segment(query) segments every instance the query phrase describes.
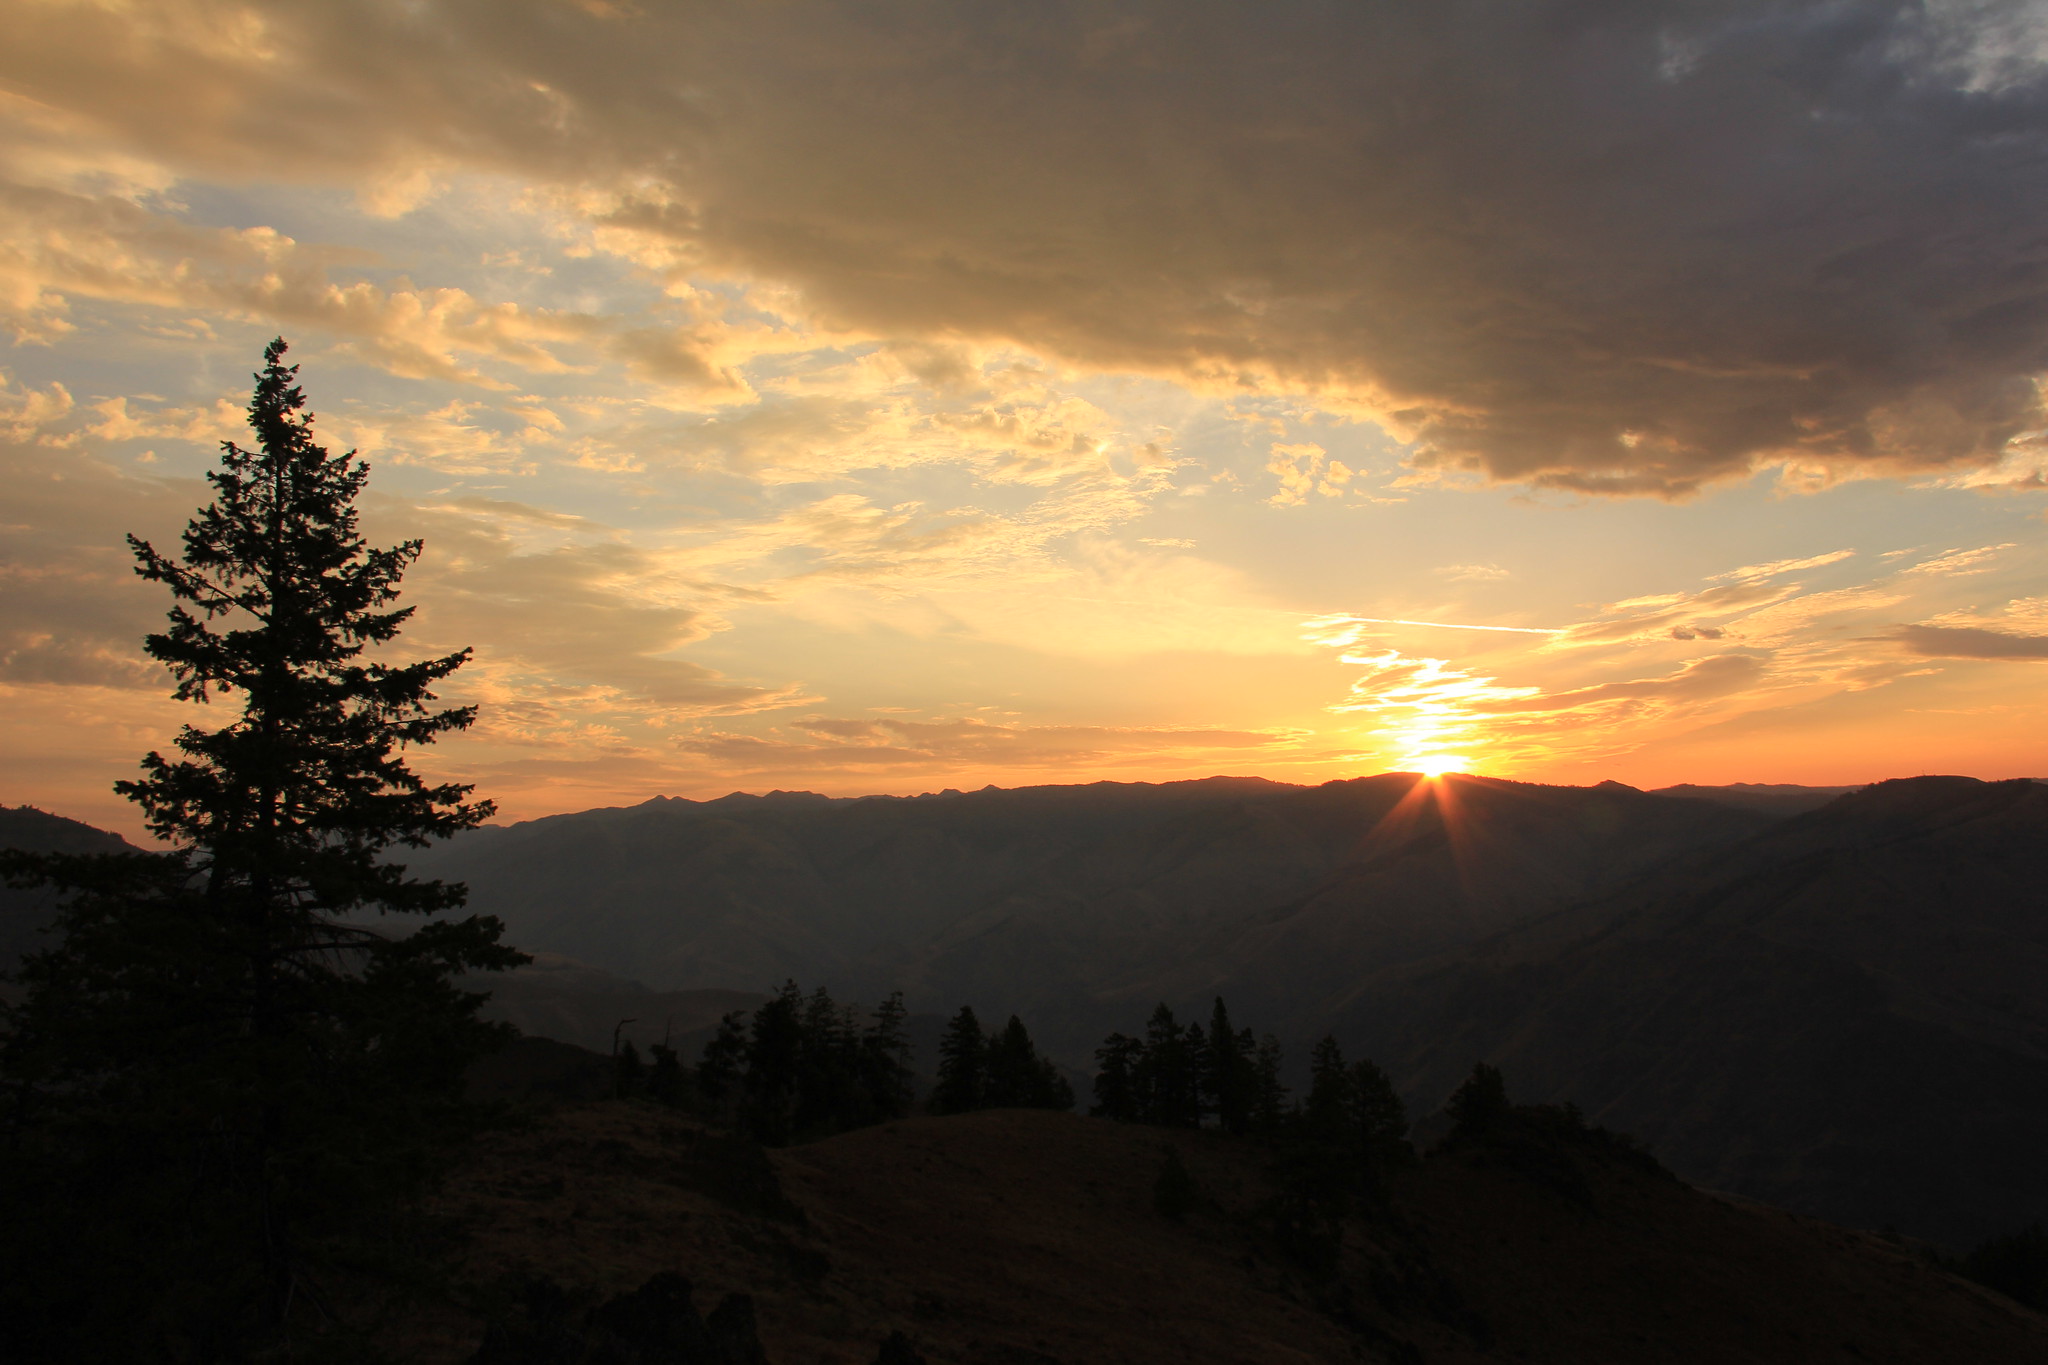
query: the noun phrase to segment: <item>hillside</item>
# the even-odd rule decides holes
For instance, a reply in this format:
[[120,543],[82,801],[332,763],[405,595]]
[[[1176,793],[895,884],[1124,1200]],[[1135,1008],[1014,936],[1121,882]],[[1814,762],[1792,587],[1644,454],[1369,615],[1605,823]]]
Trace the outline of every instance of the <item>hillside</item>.
[[[1692,789],[1693,795],[1390,775],[1308,789],[1238,779],[847,801],[801,796],[654,803],[486,831],[420,861],[425,872],[473,879],[477,908],[505,913],[536,964],[490,982],[493,1016],[604,1052],[616,1027],[643,1045],[668,1037],[693,1056],[719,1015],[788,975],[870,1004],[894,985],[908,989],[920,1072],[935,1065],[939,1024],[961,1002],[992,1023],[1018,1011],[1046,1053],[1083,1071],[1105,1032],[1137,1032],[1155,1000],[1201,1011],[1220,992],[1239,1023],[1281,1034],[1296,1074],[1322,1030],[1389,1067],[1415,1111],[1430,1113],[1479,1057],[1503,1066],[1518,1097],[1581,1104],[1598,1122],[1641,1135],[1688,1180],[1855,1226],[1897,1228],[1959,1249],[2048,1213],[2048,889],[2048,786],[1929,777],[1877,784],[1786,819],[1741,805],[1812,806],[1813,789]],[[760,974],[721,981],[711,973],[743,959]]]
[[721,1017],[729,1011],[750,1010],[766,998],[762,993],[728,990],[657,991],[558,954],[533,952],[533,963],[509,971],[464,980],[467,987],[490,992],[484,1016],[514,1024],[523,1034],[553,1039],[599,1052],[609,1052],[615,1033],[644,1049],[650,1043],[667,1042],[693,1058],[715,1031]]
[[1101,1036],[1159,998],[1205,1005],[1216,988],[1245,998],[1244,1014],[1277,1028],[1366,972],[1450,948],[1566,902],[1609,891],[1672,855],[1731,842],[1769,826],[1771,817],[1713,802],[1657,797],[1624,787],[1559,788],[1464,777],[1426,783],[1407,773],[1306,787],[1229,777],[1162,785],[1110,784],[845,801],[783,793],[699,803],[667,799],[475,832],[415,861],[421,871],[468,882],[474,908],[505,918],[511,940],[645,982],[654,989],[765,988],[790,975],[857,1000],[904,988],[914,1009],[946,1012],[967,1001],[988,1016],[1022,1013],[1052,1054],[1081,1065]]
[[[0,809],[0,849],[16,849],[31,852],[83,854],[135,851],[121,836],[28,806]],[[54,893],[44,889],[19,889],[0,885],[0,973],[9,972],[19,964],[21,955],[42,945],[39,930],[48,922],[56,903]]]
[[1579,1103],[1595,1121],[1640,1135],[1687,1178],[1851,1224],[1896,1227],[1961,1246],[2048,1213],[2048,959],[2048,786],[1919,777],[1879,784],[1716,852],[1684,859],[1634,885],[1421,965],[1365,978],[1336,1017],[1344,1041],[1382,1060],[1413,1098],[1440,1099],[1477,1057],[1502,1065],[1521,1098]]
[[[1900,1244],[1709,1196],[1583,1145],[1552,1149],[1537,1163],[1511,1146],[1481,1146],[1435,1156],[1395,1180],[1389,1214],[1350,1222],[1335,1275],[1305,1272],[1273,1242],[1262,1149],[1212,1133],[1147,1129],[1043,1112],[1005,1111],[896,1123],[774,1153],[744,1148],[652,1107],[600,1103],[559,1109],[525,1130],[488,1136],[436,1206],[460,1231],[451,1294],[416,1310],[396,1330],[408,1359],[462,1361],[493,1316],[518,1325],[517,1284],[538,1273],[566,1288],[579,1308],[634,1289],[665,1270],[690,1278],[701,1310],[734,1293],[750,1294],[767,1362],[869,1365],[886,1335],[901,1330],[928,1362],[1403,1361],[1445,1365],[1500,1360],[1596,1365],[1600,1362],[2036,1362],[2048,1354],[2048,1321],[1937,1270]],[[1156,1213],[1151,1192],[1166,1143],[1179,1151],[1200,1193],[1185,1223]]]

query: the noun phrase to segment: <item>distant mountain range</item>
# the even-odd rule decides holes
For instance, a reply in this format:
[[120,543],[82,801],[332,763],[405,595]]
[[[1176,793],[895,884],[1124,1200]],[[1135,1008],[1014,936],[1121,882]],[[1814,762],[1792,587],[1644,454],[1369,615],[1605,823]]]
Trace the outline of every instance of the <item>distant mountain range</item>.
[[[0,848],[42,853],[92,854],[130,851],[134,848],[118,835],[29,806],[13,808],[0,807]],[[56,896],[44,888],[17,889],[0,882],[0,973],[12,973],[24,954],[46,945],[41,931],[56,907]],[[13,999],[17,988],[0,980],[0,999]]]
[[1590,899],[1430,961],[1365,977],[1330,1015],[1337,1034],[1382,1060],[1412,1096],[1443,1095],[1480,1056],[1502,1066],[1522,1099],[1578,1102],[1594,1121],[1642,1136],[1687,1178],[1844,1223],[1897,1226],[1960,1245],[2048,1213],[2048,786],[1930,777],[1880,783],[1728,847],[1687,855],[1613,894]]
[[916,1009],[1021,1013],[1053,1052],[1079,1064],[1111,1027],[1135,1028],[1157,998],[1204,1008],[1220,989],[1247,1020],[1294,1037],[1323,1018],[1323,1005],[1368,972],[1458,946],[1572,900],[1601,895],[1679,853],[1730,843],[1768,827],[1774,817],[1727,803],[1653,795],[1619,785],[1569,789],[1468,778],[1429,782],[1398,774],[1306,787],[1230,777],[1159,785],[1114,783],[849,800],[785,793],[697,802],[669,799],[477,831],[415,860],[418,870],[467,881],[473,907],[505,918],[511,939],[634,978],[658,990],[772,986],[787,976],[868,1001],[900,986]]
[[1645,1137],[1687,1179],[1846,1223],[1897,1227],[1960,1246],[2048,1211],[2048,786],[1918,777],[1863,788],[1544,786],[1479,778],[1388,775],[1309,787],[1233,778],[840,800],[802,794],[657,801],[477,831],[412,859],[416,871],[468,881],[474,909],[500,915],[537,964],[494,984],[498,1016],[601,1051],[622,1019],[627,1037],[696,1046],[724,1009],[743,1008],[786,977],[868,1003],[902,987],[927,1045],[941,1017],[966,1002],[991,1022],[1018,1012],[1047,1053],[1084,1071],[1105,1032],[1138,1032],[1156,1001],[1199,1016],[1220,993],[1239,1023],[1280,1034],[1297,1066],[1322,1031],[1389,1067],[1417,1115],[1430,1114],[1477,1058],[1501,1065],[1518,1100],[1579,1103],[1595,1121]]

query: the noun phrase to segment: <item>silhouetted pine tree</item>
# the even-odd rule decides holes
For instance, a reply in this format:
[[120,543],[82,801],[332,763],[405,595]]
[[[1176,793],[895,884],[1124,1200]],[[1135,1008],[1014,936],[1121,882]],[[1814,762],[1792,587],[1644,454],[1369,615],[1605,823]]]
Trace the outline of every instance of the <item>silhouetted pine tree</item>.
[[1350,1083],[1357,1143],[1365,1158],[1380,1168],[1410,1163],[1415,1153],[1407,1140],[1408,1123],[1404,1105],[1387,1074],[1369,1059],[1361,1059],[1350,1068]]
[[[911,1102],[910,1046],[904,1028],[905,1012],[900,993],[891,995],[862,1025],[858,1006],[837,1004],[823,986],[806,995],[790,980],[745,1023],[746,1011],[726,1013],[695,1070],[693,1105],[717,1121],[729,1122],[767,1146],[806,1140],[904,1115]],[[691,1086],[677,1087],[689,1099]]]
[[763,1144],[778,1146],[791,1140],[802,1046],[804,1000],[797,984],[790,979],[771,1000],[753,1013],[745,1057],[743,1123]]
[[[1277,1134],[1285,1121],[1289,1088],[1283,1083],[1284,1061],[1280,1043],[1274,1035],[1266,1034],[1258,1043],[1253,1056],[1254,1086],[1252,1108],[1252,1123],[1256,1131],[1269,1136]],[[1248,1029],[1243,1036],[1249,1041]]]
[[645,1085],[647,1096],[659,1103],[672,1106],[681,1104],[687,1095],[687,1080],[676,1049],[666,1044],[650,1044],[649,1052],[652,1058]]
[[993,1108],[1012,1107],[1071,1109],[1076,1101],[1071,1087],[1050,1061],[1040,1057],[1019,1017],[1012,1015],[1003,1031],[988,1041],[984,1093],[979,1107]]
[[1299,1235],[1327,1236],[1353,1208],[1357,1194],[1376,1185],[1360,1147],[1352,1074],[1334,1037],[1327,1035],[1317,1043],[1311,1054],[1311,1088],[1278,1152],[1277,1171],[1285,1205]]
[[1459,1137],[1478,1137],[1497,1130],[1510,1117],[1511,1109],[1500,1070],[1479,1061],[1468,1078],[1448,1100],[1446,1110],[1454,1125],[1453,1135]]
[[645,1080],[645,1067],[637,1048],[631,1040],[625,1040],[614,1057],[614,1095],[619,1098],[629,1098],[640,1094]]
[[[172,757],[149,753],[139,779],[117,784],[172,854],[8,859],[10,879],[55,885],[64,895],[57,946],[30,958],[19,975],[26,995],[0,1013],[0,1064],[13,1102],[6,1114],[8,1238],[0,1275],[14,1354],[35,1359],[32,1320],[61,1321],[68,1358],[140,1359],[159,1352],[220,1359],[245,1353],[252,1334],[277,1330],[309,1289],[315,1239],[416,1185],[466,1118],[460,1090],[466,1065],[509,1032],[476,1019],[483,995],[456,986],[457,976],[521,962],[491,917],[437,918],[410,932],[360,922],[365,913],[446,916],[464,903],[462,886],[412,879],[389,855],[475,826],[493,811],[464,785],[426,783],[408,768],[403,751],[470,725],[474,708],[435,709],[433,688],[468,660],[468,650],[408,665],[371,661],[365,652],[393,641],[413,610],[393,605],[421,542],[373,549],[359,533],[356,507],[368,466],[320,446],[281,339],[267,347],[248,414],[256,448],[225,444],[209,502],[188,524],[177,556],[130,536],[139,574],[173,594],[168,630],[146,637],[145,650],[174,673],[178,700],[228,702],[240,711],[217,729],[182,728]],[[32,1252],[19,1244],[24,1226],[40,1234]]]
[[793,1137],[803,1139],[853,1127],[868,1121],[865,1087],[862,1083],[859,1034],[850,1010],[841,1009],[820,985],[805,1002],[799,1039],[798,1085],[792,1124]]
[[1223,1128],[1237,1134],[1255,1131],[1272,1136],[1282,1130],[1287,1114],[1280,1045],[1271,1035],[1258,1042],[1250,1029],[1234,1029],[1222,1000],[1217,997],[1208,1030],[1180,1027],[1164,1002],[1154,1010],[1143,1041],[1113,1032],[1096,1051],[1093,1116],[1168,1126],[1198,1126],[1205,1114],[1214,1114]]
[[1311,1087],[1301,1114],[1309,1132],[1320,1140],[1342,1142],[1349,1138],[1355,1110],[1352,1076],[1343,1059],[1341,1048],[1333,1036],[1327,1035],[1316,1044],[1311,1055]]
[[940,1062],[930,1104],[931,1111],[938,1114],[964,1113],[980,1107],[986,1084],[986,1042],[972,1007],[962,1006],[948,1026],[940,1045]]
[[696,1089],[716,1109],[732,1097],[742,1082],[747,1052],[747,1034],[741,1022],[746,1016],[746,1011],[731,1011],[723,1015],[714,1037],[707,1042],[695,1072]]
[[1143,1113],[1135,1087],[1134,1071],[1142,1056],[1143,1044],[1138,1040],[1119,1033],[1112,1033],[1096,1051],[1097,1074],[1093,1083],[1094,1102],[1090,1110],[1092,1116],[1127,1122],[1141,1121]]
[[861,1077],[876,1121],[900,1117],[908,1112],[912,1099],[911,1045],[905,1027],[907,1013],[900,991],[891,994],[873,1013],[870,1025],[861,1040]]
[[1134,1086],[1145,1122],[1172,1127],[1199,1127],[1199,1102],[1194,1060],[1185,1031],[1178,1025],[1170,1008],[1161,1001],[1148,1021],[1142,1057],[1134,1070]]
[[1224,1003],[1220,996],[1215,999],[1201,1067],[1201,1085],[1206,1108],[1216,1115],[1220,1127],[1233,1134],[1243,1134],[1250,1128],[1256,1077],[1253,1060],[1248,1054],[1249,1030],[1241,1034],[1233,1029]]

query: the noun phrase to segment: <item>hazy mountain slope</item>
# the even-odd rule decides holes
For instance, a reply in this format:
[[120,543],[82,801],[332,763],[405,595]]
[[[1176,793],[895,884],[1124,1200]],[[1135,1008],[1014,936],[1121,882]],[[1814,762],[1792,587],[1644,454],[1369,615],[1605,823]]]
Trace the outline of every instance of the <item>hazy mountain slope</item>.
[[1707,800],[1778,816],[1790,816],[1816,809],[1841,796],[1860,790],[1860,786],[1809,787],[1792,784],[1733,783],[1720,785],[1681,784],[1653,790],[1652,795]]
[[1513,929],[1484,944],[1366,982],[1335,1016],[1340,1036],[1382,1059],[1415,1099],[1439,1100],[1476,1057],[1502,1065],[1519,1097],[1577,1101],[1596,1121],[1639,1134],[1687,1178],[1851,1224],[1900,1227],[1960,1245],[2048,1212],[2048,788],[2032,783],[1919,777],[1879,784],[1714,854],[1692,857],[1613,896]]
[[762,993],[721,990],[661,992],[557,954],[541,952],[531,964],[501,973],[478,974],[464,978],[465,988],[490,992],[483,1016],[514,1024],[525,1035],[549,1038],[609,1055],[615,1035],[642,1048],[666,1041],[693,1061],[726,1011],[751,1010],[766,998]]
[[1475,777],[1452,777],[1416,786],[1358,843],[1355,854],[1300,897],[1222,922],[1170,974],[1141,969],[1120,993],[1135,1003],[1225,995],[1242,1016],[1303,1044],[1326,1028],[1333,1008],[1366,974],[1476,940],[1536,916],[1605,892],[1684,853],[1721,846],[1768,826],[1768,818],[1702,802],[1661,800],[1614,782],[1587,789],[1542,787]]
[[[79,854],[137,851],[118,835],[28,806],[0,809],[0,849]],[[0,884],[0,972],[10,971],[18,965],[22,954],[42,946],[41,926],[47,923],[56,906],[56,894],[46,889],[16,889]]]
[[1324,993],[1368,971],[1470,939],[1565,900],[1601,892],[1676,852],[1728,842],[1768,824],[1768,818],[1718,805],[1657,798],[1623,787],[1555,788],[1471,778],[1424,784],[1408,774],[1300,788],[1251,779],[1061,787],[850,801],[787,795],[697,803],[667,800],[477,832],[416,861],[420,870],[469,882],[472,907],[505,917],[512,942],[567,955],[663,989],[766,986],[788,976],[858,999],[903,986],[916,1009],[948,1009],[964,1001],[993,1016],[1022,1012],[1050,1048],[1075,1059],[1149,996],[1189,1004],[1217,987],[1294,1002],[1296,974]]
[[[1882,1239],[1728,1203],[1585,1151],[1564,1151],[1537,1168],[1485,1147],[1435,1156],[1394,1179],[1393,1217],[1352,1220],[1334,1276],[1309,1276],[1280,1253],[1272,1237],[1266,1151],[1213,1133],[1149,1129],[1044,1112],[998,1111],[890,1124],[759,1157],[653,1108],[607,1104],[568,1108],[480,1142],[435,1206],[465,1233],[456,1285],[500,1286],[508,1275],[546,1274],[591,1302],[675,1270],[692,1279],[700,1307],[735,1291],[752,1295],[767,1362],[870,1365],[884,1336],[902,1330],[932,1365],[959,1363],[1428,1361],[1435,1365],[1520,1361],[1575,1365],[1970,1361],[2014,1365],[2048,1357],[2048,1321],[1929,1266]],[[482,1333],[482,1320],[452,1308],[407,1319],[394,1356],[459,1361]],[[1157,1214],[1151,1192],[1166,1145],[1178,1151],[1200,1194],[1184,1223]]]

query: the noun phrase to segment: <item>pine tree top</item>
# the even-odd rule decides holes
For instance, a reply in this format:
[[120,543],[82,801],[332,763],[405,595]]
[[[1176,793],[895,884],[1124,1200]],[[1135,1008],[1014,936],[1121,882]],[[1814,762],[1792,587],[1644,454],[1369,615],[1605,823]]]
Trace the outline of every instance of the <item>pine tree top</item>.
[[433,708],[433,686],[466,663],[470,650],[399,666],[365,659],[368,648],[393,641],[414,609],[394,606],[401,578],[422,552],[421,541],[372,548],[360,534],[356,504],[369,472],[352,450],[337,457],[313,439],[313,419],[281,338],[268,346],[249,410],[254,448],[225,441],[220,467],[207,475],[215,496],[185,527],[182,556],[167,555],[131,535],[139,576],[169,586],[175,600],[166,630],[145,637],[145,650],[172,670],[179,700],[239,699],[242,715],[219,729],[184,726],[176,742],[181,758],[147,755],[142,778],[115,787],[144,808],[151,832],[195,854],[216,885],[265,878],[333,911],[364,905],[424,912],[460,904],[460,889],[407,881],[378,856],[393,844],[417,847],[488,819],[494,805],[468,801],[468,785],[429,785],[410,770],[402,751],[473,723],[474,707]]

